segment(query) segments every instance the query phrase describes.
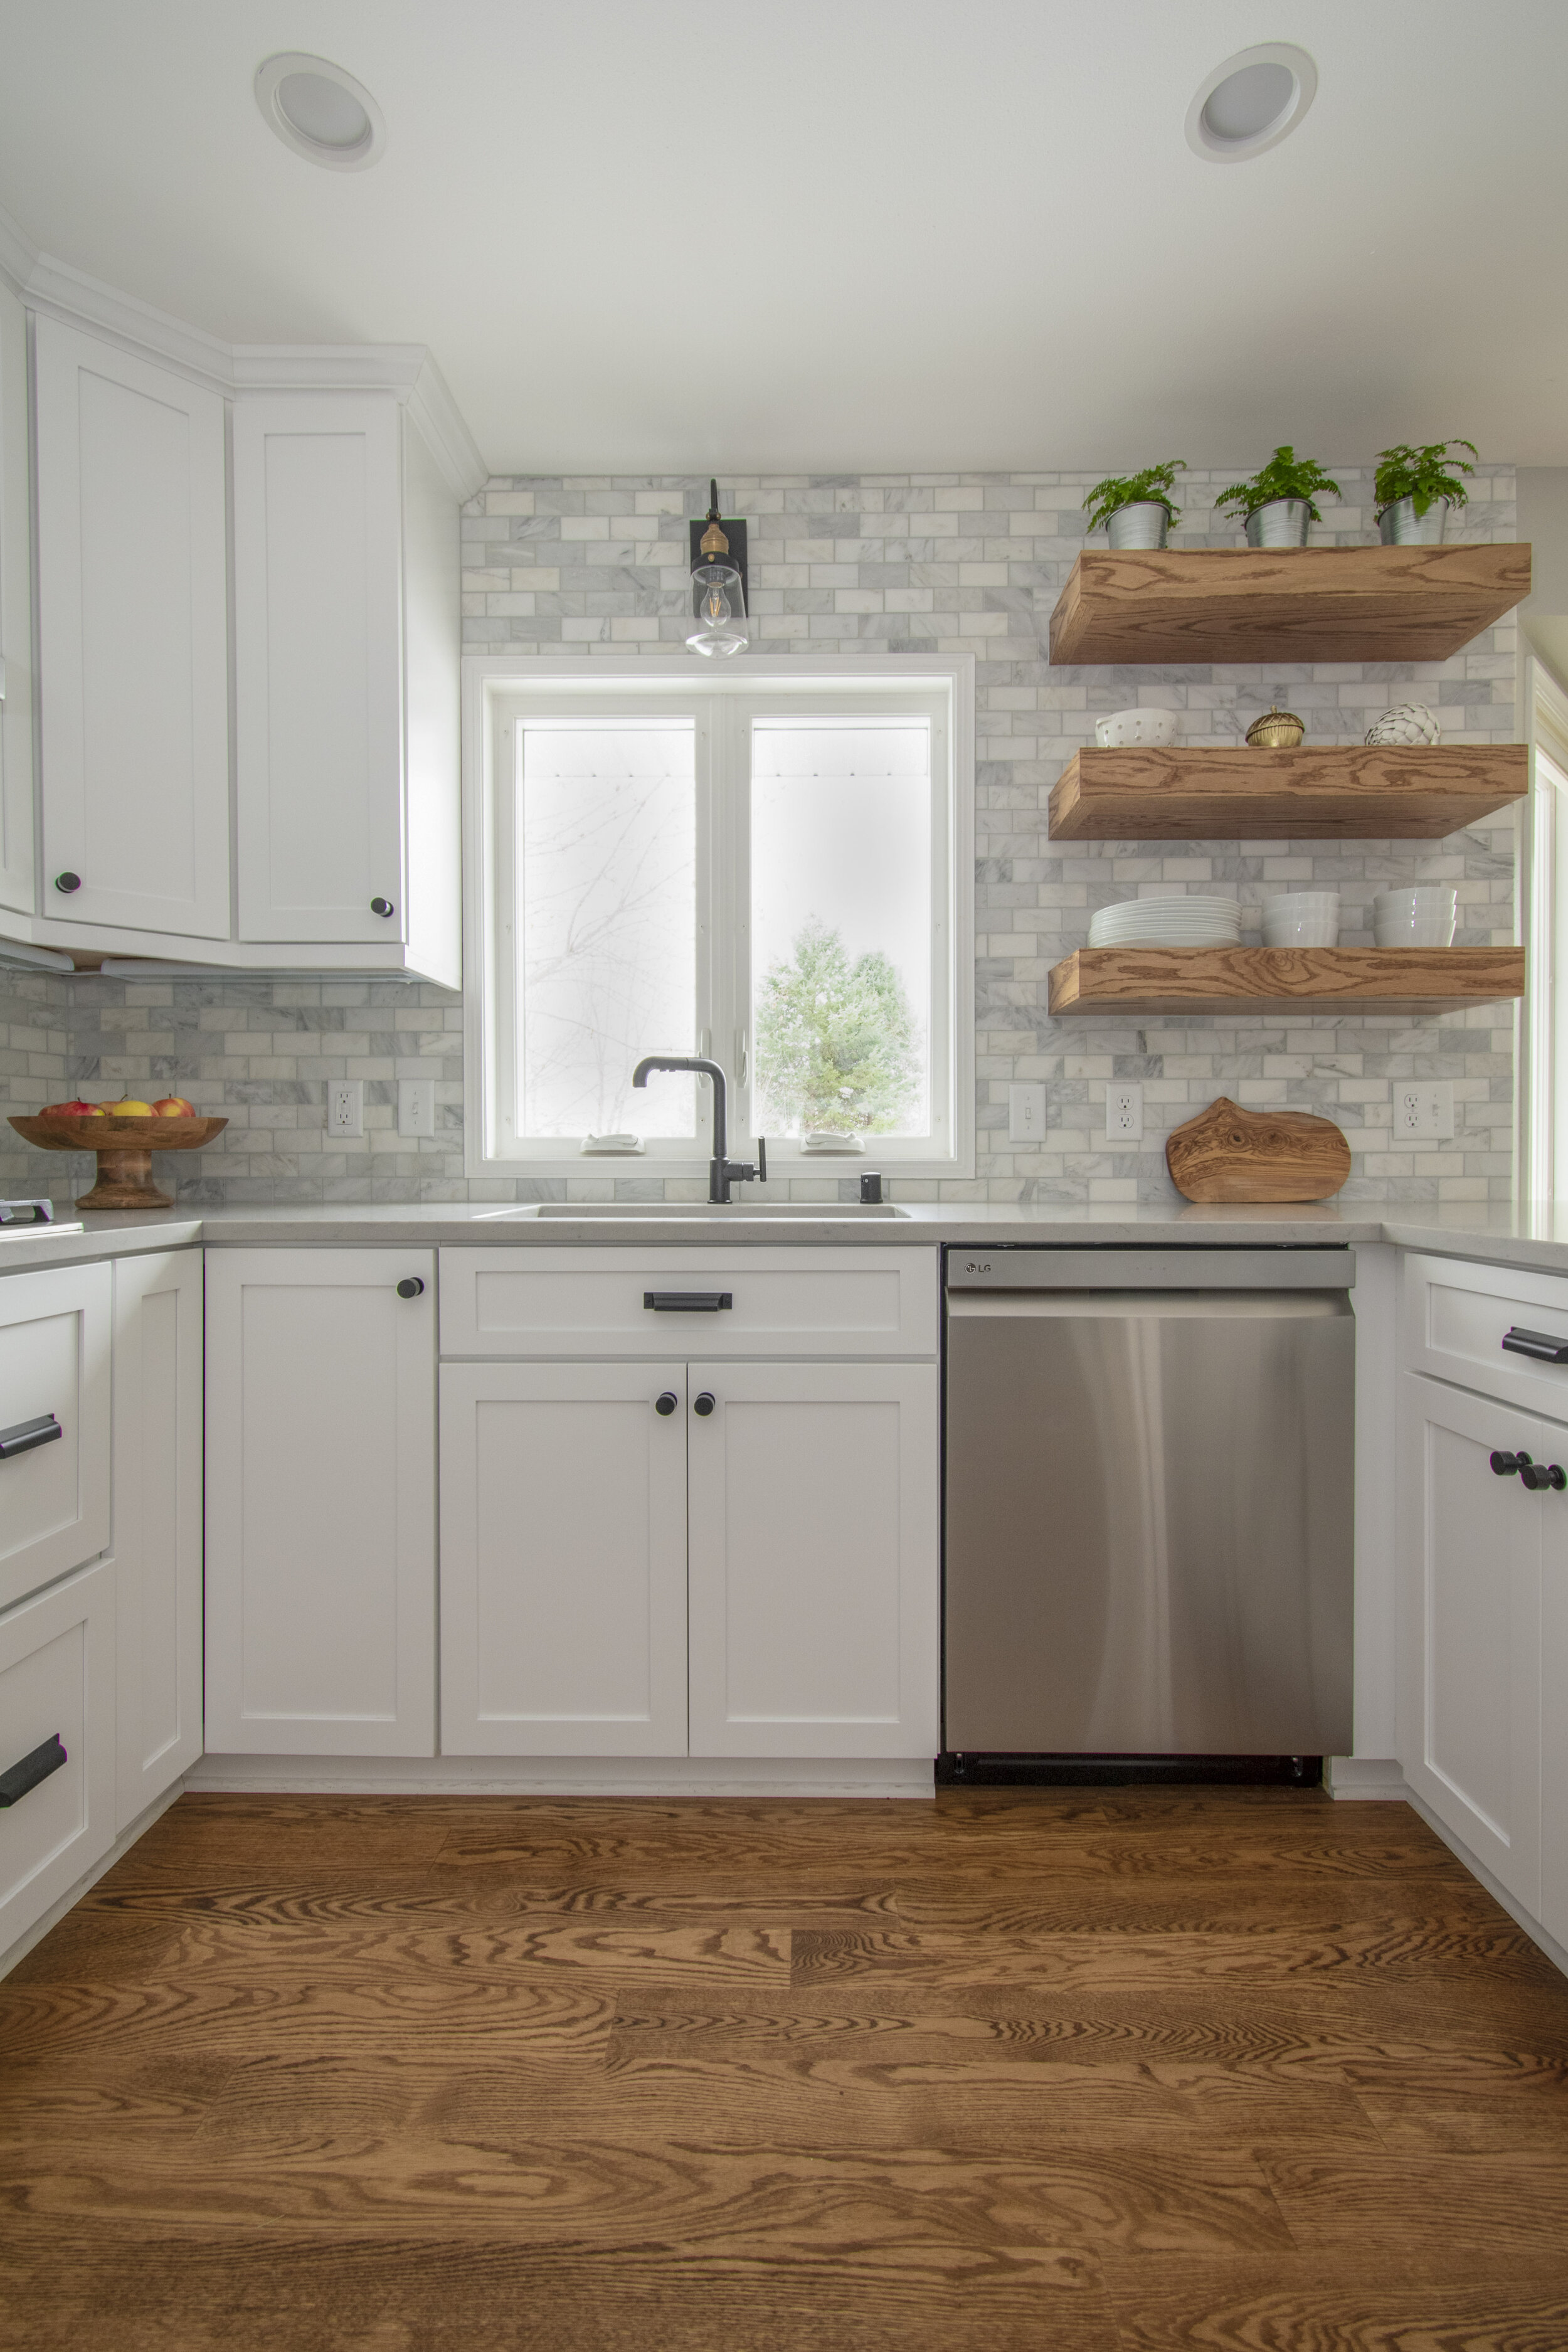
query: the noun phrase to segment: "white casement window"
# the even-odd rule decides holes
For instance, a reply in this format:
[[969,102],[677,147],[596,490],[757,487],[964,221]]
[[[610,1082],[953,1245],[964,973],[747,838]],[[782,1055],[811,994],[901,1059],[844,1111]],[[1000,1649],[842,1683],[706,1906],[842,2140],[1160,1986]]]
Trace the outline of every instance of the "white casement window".
[[[973,1174],[972,663],[912,661],[821,671],[773,658],[735,662],[717,677],[658,658],[628,666],[470,656],[465,664],[468,1171],[473,1175],[699,1176],[708,1166],[711,1110],[707,1081],[667,1073],[633,1090],[632,1069],[647,1053],[703,1054],[729,1073],[731,1154],[748,1158],[765,1137],[771,1174],[816,1177],[852,1174],[862,1153],[893,1176]],[[601,1139],[630,1134],[641,1153],[606,1150]]]

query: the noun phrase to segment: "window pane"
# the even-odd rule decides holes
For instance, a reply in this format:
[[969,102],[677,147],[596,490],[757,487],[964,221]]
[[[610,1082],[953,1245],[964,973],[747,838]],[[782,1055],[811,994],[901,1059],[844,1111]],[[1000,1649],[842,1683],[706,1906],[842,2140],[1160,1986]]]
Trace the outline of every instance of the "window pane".
[[752,730],[752,996],[755,1038],[754,1130],[766,1135],[833,1130],[917,1138],[930,1135],[931,963],[931,733],[926,720],[810,719],[758,720]]
[[635,1063],[649,1051],[693,1052],[697,1024],[694,728],[689,721],[527,725],[520,727],[517,842],[519,864],[519,1129],[525,1136],[560,1139],[628,1129],[650,1137],[694,1134],[693,1080],[679,1075],[659,1076],[645,1092],[632,1092],[630,1080]]

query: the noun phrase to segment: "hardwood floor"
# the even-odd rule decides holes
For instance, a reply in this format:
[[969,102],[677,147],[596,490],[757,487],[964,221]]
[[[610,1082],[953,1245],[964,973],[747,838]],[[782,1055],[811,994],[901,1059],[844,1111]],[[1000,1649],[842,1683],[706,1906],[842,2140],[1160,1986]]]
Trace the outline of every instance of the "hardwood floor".
[[185,1797],[0,1987],[0,2344],[18,2352],[1562,2352],[1568,2344],[1568,1985],[1405,1806],[1334,1805],[1318,1791],[1167,1790],[942,1793],[935,1804]]

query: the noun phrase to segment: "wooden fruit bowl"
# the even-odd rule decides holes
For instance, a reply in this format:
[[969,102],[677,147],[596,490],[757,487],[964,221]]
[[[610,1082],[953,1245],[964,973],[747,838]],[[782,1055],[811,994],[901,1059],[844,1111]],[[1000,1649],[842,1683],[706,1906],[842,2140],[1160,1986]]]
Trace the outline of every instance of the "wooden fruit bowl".
[[14,1129],[31,1144],[51,1151],[95,1151],[98,1159],[98,1178],[91,1190],[75,1202],[79,1210],[161,1209],[174,1206],[174,1197],[153,1185],[151,1163],[153,1151],[199,1150],[226,1127],[226,1118],[100,1117],[44,1113],[8,1119]]

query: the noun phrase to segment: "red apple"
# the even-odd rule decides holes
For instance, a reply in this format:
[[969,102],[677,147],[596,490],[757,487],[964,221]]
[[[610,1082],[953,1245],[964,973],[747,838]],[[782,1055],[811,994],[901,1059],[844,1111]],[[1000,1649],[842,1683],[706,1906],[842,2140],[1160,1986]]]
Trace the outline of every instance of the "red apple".
[[156,1100],[152,1107],[154,1115],[163,1118],[191,1118],[195,1116],[193,1105],[184,1097],[170,1096]]
[[43,1115],[57,1116],[84,1116],[96,1114],[99,1107],[83,1099],[75,1099],[46,1107]]

